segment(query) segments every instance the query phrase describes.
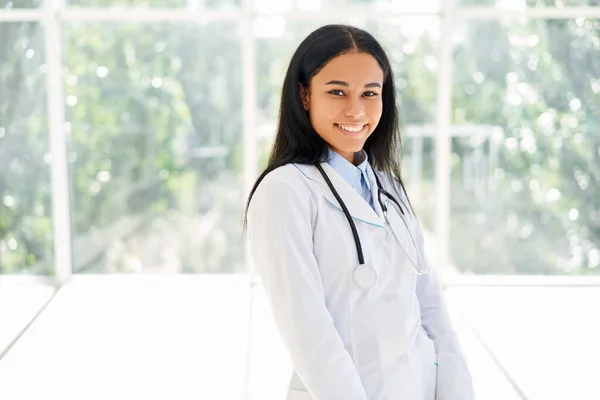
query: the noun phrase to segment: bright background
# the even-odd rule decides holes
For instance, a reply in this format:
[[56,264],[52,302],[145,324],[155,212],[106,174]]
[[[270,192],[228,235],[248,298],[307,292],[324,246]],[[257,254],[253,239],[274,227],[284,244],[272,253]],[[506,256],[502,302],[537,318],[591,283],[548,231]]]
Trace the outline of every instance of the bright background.
[[325,23],[348,23],[367,29],[382,42],[393,62],[404,135],[404,171],[411,200],[426,231],[429,256],[445,282],[448,301],[474,376],[479,399],[600,400],[600,319],[597,308],[600,293],[600,0],[163,0],[0,0],[0,398],[124,398],[283,399],[290,368],[269,314],[259,282],[253,278],[241,226],[245,196],[265,164],[276,122],[281,84],[293,50],[307,33]]

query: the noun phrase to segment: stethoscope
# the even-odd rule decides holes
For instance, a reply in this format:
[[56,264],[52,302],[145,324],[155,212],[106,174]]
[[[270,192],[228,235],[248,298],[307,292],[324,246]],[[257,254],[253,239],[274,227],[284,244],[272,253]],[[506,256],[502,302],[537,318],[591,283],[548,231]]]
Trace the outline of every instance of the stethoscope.
[[[355,270],[353,274],[353,279],[357,286],[364,290],[368,290],[376,285],[378,278],[377,271],[372,267],[365,264],[362,248],[356,226],[349,211],[327,175],[320,164],[315,164],[321,174],[341,207],[349,223],[353,236],[358,255],[359,265]],[[373,171],[376,181],[378,189],[378,201],[387,219],[387,205],[382,200],[382,194],[396,204],[399,210],[402,215],[401,219],[406,227],[412,242],[415,247],[417,256],[417,263],[415,264],[404,247],[403,249],[414,268],[416,274],[421,275],[430,271],[423,261],[410,229],[405,220],[406,213],[398,200],[383,188],[377,174]]]

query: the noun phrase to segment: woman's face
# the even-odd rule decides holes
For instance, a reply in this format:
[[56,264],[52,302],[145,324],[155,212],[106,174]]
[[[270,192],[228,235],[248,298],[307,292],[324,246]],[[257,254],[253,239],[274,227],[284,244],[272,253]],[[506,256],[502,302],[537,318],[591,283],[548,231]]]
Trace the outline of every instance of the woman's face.
[[382,113],[382,102],[383,72],[375,58],[368,53],[347,53],[334,58],[323,67],[310,81],[308,90],[301,88],[304,105],[309,112],[311,124],[318,134],[329,144],[332,149],[354,164],[354,154],[362,149],[366,140],[376,128]]

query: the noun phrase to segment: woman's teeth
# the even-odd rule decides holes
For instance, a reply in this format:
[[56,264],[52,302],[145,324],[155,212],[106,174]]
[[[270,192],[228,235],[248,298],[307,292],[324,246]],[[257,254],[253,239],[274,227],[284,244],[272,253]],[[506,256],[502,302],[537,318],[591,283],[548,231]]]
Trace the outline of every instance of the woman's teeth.
[[363,130],[364,126],[364,125],[359,126],[355,126],[337,125],[342,129],[351,132],[359,132]]

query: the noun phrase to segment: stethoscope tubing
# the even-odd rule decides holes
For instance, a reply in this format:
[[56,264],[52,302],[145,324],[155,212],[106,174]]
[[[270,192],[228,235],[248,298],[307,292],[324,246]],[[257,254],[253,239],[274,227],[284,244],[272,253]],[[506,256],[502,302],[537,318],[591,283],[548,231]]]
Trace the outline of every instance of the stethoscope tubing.
[[352,217],[345,204],[341,198],[327,175],[319,163],[315,165],[319,170],[326,182],[342,209],[349,223],[353,235],[357,250],[359,263],[361,265],[365,265],[364,257],[360,240],[356,226],[352,220]]
[[[357,251],[359,265],[364,266],[365,262],[359,235],[355,224],[349,211],[329,178],[319,163],[315,164],[315,165],[325,180],[328,186],[341,207],[343,212],[346,217],[351,228]],[[387,214],[387,206],[381,201],[381,193],[387,197],[398,206],[398,208],[403,217],[400,218],[407,229],[413,244],[416,249],[416,244],[405,219],[406,213],[400,203],[396,198],[383,188],[377,175],[373,170],[378,188],[378,200],[383,212]],[[422,274],[427,272],[424,267],[415,265],[411,260],[415,269],[418,274]],[[417,265],[422,261],[417,248]]]

